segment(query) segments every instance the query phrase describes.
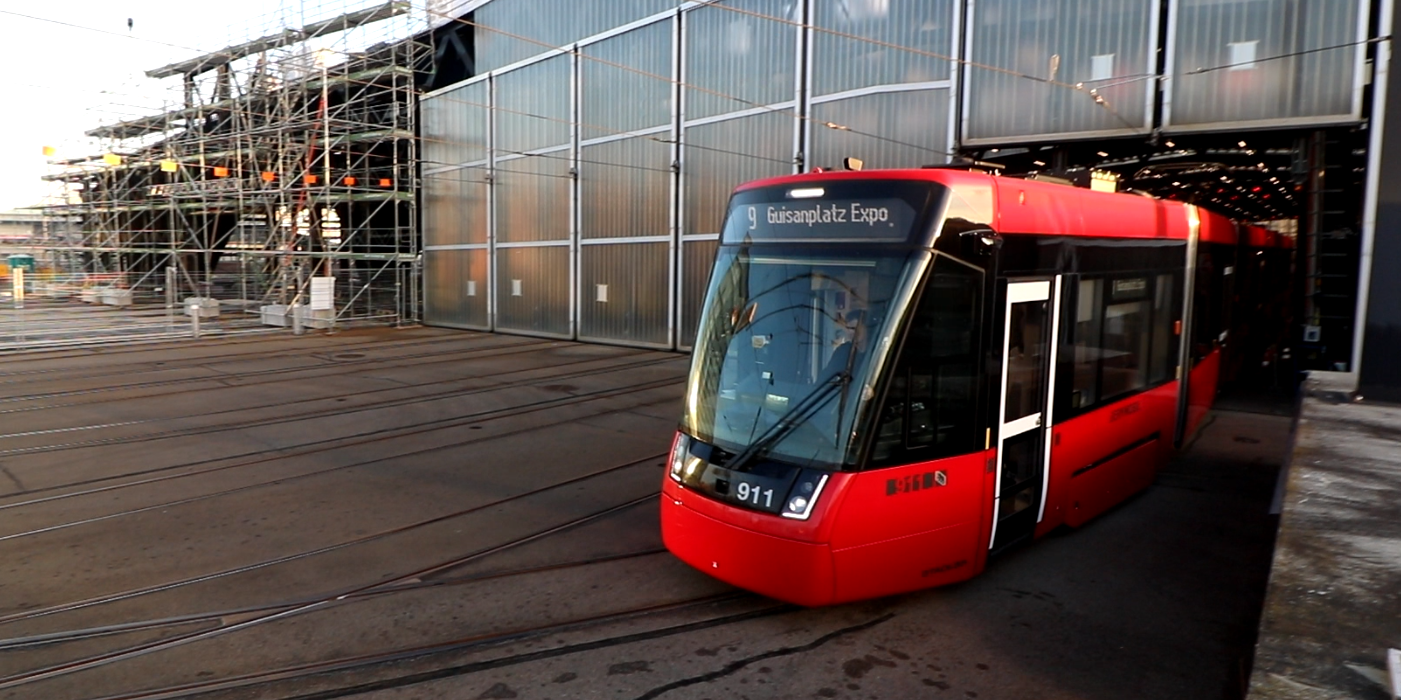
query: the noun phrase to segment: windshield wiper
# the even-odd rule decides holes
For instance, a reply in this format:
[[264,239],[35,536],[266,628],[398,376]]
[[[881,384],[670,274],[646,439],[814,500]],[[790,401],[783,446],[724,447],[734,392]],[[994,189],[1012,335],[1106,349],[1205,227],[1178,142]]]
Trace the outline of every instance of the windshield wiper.
[[750,463],[762,456],[806,421],[832,397],[836,389],[849,386],[851,377],[849,371],[842,371],[832,376],[822,385],[806,396],[782,416],[746,448],[734,456],[724,467],[733,471],[741,471]]

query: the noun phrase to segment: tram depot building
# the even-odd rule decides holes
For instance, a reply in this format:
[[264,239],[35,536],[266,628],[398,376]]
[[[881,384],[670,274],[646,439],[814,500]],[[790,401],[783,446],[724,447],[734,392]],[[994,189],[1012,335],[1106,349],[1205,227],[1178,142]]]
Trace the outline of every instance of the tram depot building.
[[1291,346],[1275,371],[1327,370],[1359,374],[1361,394],[1401,400],[1401,366],[1387,359],[1401,343],[1401,276],[1387,273],[1401,260],[1401,191],[1383,185],[1401,177],[1401,93],[1390,67],[1393,0],[729,0],[713,2],[662,0],[445,0],[431,7],[434,60],[422,76],[420,193],[424,268],[424,321],[433,325],[685,351],[691,348],[729,194],[741,182],[841,166],[846,158],[860,159],[867,170],[972,162],[1006,176],[1109,182],[1116,188],[1194,203],[1242,222],[1256,223],[1295,240]]

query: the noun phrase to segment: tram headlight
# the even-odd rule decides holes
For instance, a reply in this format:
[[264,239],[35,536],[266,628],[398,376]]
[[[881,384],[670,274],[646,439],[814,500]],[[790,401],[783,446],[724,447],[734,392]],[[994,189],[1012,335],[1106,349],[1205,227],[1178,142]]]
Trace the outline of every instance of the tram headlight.
[[690,439],[685,433],[678,432],[672,448],[669,474],[671,478],[679,483],[682,483],[682,475],[684,466],[689,455],[689,445]]
[[811,470],[803,470],[790,493],[790,497],[782,513],[783,517],[792,519],[805,520],[809,518],[816,503],[828,479],[828,474]]

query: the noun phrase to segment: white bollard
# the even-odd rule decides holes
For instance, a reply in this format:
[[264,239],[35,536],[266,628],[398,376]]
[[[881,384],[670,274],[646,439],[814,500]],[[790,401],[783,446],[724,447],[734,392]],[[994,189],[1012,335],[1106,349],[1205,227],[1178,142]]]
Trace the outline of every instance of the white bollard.
[[1401,699],[1401,650],[1393,649],[1389,649],[1387,655],[1390,686],[1390,692],[1393,696],[1393,700]]

